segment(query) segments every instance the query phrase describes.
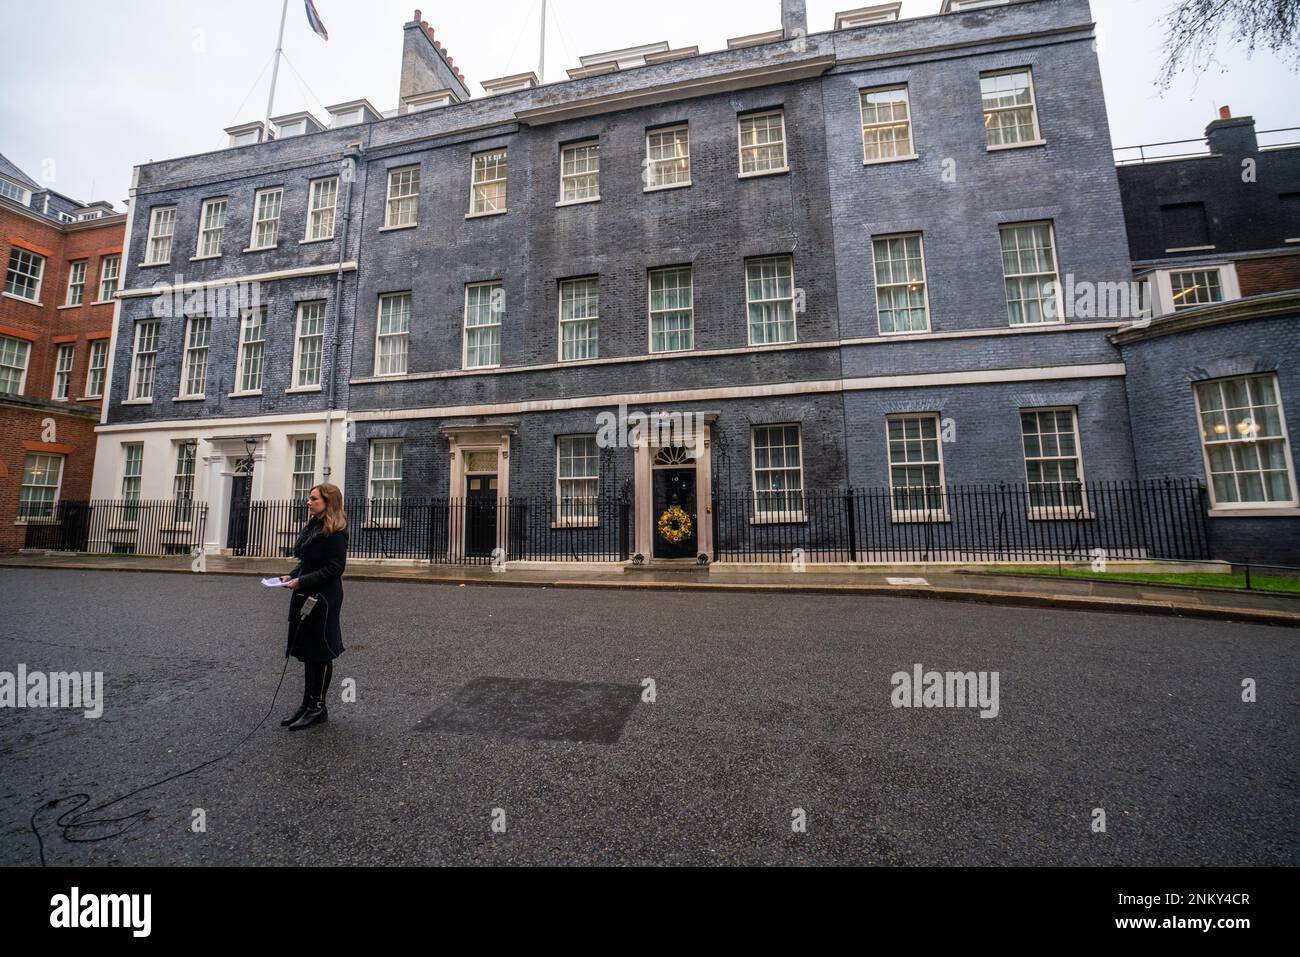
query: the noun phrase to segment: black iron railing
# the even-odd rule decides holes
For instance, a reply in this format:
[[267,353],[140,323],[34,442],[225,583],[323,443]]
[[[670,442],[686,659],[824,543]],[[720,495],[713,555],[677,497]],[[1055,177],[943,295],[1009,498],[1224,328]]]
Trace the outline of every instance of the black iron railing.
[[1034,561],[1060,559],[1209,559],[1203,487],[1197,480],[1170,480],[1143,482],[1098,482],[1047,488],[1018,484],[939,486],[921,489],[854,489],[754,495],[752,491],[713,499],[715,561],[925,563],[930,562]]
[[[483,564],[506,560],[615,562],[630,559],[632,542],[632,503],[627,497],[556,500],[533,497],[513,497],[496,499],[416,498],[351,500],[345,504],[349,520],[349,555],[356,557],[420,560],[436,563]],[[290,557],[298,532],[308,519],[305,505],[295,501],[252,501],[248,507],[247,533],[242,548],[234,548],[236,554],[267,557]]]
[[28,517],[25,532],[24,547],[103,554],[129,554],[146,556],[192,554],[202,546],[207,514],[207,505],[188,500],[100,500],[59,502],[49,517]]
[[[715,561],[896,563],[1124,559],[1202,560],[1210,558],[1203,484],[1191,478],[1140,482],[1099,482],[1046,486],[1007,484],[885,489],[742,491],[715,496],[710,503]],[[558,502],[546,496],[495,499],[420,498],[348,500],[349,552],[353,557],[419,560],[442,564],[488,564],[498,561],[627,561],[635,551],[633,500],[629,494]],[[60,502],[50,518],[28,520],[25,546],[105,554],[169,555],[193,553],[203,541],[207,507],[190,501],[114,501]],[[289,558],[308,513],[301,501],[253,501],[228,524],[228,546],[236,555]]]

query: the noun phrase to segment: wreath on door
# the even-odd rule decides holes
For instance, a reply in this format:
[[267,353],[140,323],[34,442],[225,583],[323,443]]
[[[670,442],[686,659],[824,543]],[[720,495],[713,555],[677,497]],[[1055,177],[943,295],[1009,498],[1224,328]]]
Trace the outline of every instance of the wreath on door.
[[692,530],[692,524],[691,517],[679,506],[674,505],[668,508],[658,519],[657,527],[660,534],[666,541],[672,544],[677,544],[688,538]]

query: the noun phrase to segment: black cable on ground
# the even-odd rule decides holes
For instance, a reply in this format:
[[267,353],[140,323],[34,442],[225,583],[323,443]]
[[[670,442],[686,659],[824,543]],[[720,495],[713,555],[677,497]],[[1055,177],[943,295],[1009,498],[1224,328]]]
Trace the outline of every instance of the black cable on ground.
[[[82,816],[101,811],[130,797],[193,773],[219,762],[230,756],[252,737],[272,714],[287,672],[289,655],[297,639],[303,618],[299,617],[295,622],[294,634],[285,655],[285,664],[267,712],[249,732],[226,752],[186,770],[145,785],[95,807],[82,810],[92,800],[89,793],[79,792],[54,798],[37,807],[30,817],[30,827],[37,841],[41,867],[47,866],[43,841],[36,823],[36,817],[41,811],[57,807],[62,801],[79,799],[77,804],[55,819],[65,841],[76,843],[93,843],[119,837],[146,817],[153,808],[145,808],[128,815],[81,820]],[[110,824],[123,825],[112,833],[91,837],[78,837],[75,829],[97,827]],[[328,620],[328,601],[318,595],[318,599],[326,608],[326,620]]]

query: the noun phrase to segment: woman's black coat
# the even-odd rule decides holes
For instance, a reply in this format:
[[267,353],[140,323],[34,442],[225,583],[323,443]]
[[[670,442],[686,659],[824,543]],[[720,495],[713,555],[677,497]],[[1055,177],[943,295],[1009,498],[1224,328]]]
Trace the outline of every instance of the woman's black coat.
[[[339,615],[343,599],[342,576],[346,563],[348,533],[345,527],[328,536],[324,535],[323,520],[314,516],[299,533],[293,553],[300,561],[289,575],[300,582],[290,601],[288,643],[286,649],[286,658],[291,652],[299,661],[329,661],[343,653]],[[309,595],[319,595],[321,599],[304,622],[299,619],[302,604]]]

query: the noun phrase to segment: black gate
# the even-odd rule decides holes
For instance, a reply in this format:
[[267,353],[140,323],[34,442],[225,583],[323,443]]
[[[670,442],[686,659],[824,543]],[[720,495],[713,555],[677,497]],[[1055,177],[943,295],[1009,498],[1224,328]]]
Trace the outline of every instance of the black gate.
[[87,502],[59,502],[51,519],[33,518],[29,519],[25,529],[24,548],[70,551],[86,551],[89,535],[91,508]]

